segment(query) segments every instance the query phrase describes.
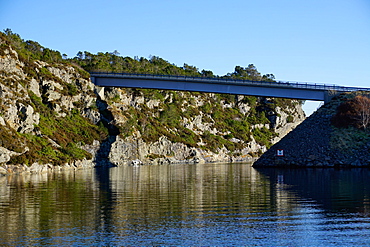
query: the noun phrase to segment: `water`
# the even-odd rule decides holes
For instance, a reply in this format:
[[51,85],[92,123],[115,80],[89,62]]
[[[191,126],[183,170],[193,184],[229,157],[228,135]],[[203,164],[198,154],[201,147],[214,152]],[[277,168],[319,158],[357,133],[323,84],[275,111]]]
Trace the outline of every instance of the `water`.
[[370,169],[350,169],[346,170],[320,169],[281,170],[277,169],[254,169],[248,164],[206,164],[204,165],[189,165],[122,167],[47,174],[0,177],[0,245],[11,246],[144,246],[162,245],[223,246],[257,245],[272,246],[370,246]]

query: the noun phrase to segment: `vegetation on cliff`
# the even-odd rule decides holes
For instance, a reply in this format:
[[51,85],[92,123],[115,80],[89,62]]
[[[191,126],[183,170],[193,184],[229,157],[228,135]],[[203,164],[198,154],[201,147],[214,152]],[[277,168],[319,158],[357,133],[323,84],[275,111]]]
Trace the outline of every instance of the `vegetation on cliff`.
[[[14,34],[10,30],[6,30],[4,34],[0,32],[0,55],[3,65],[1,72],[0,83],[2,91],[2,97],[0,102],[1,116],[3,124],[0,125],[0,130],[3,134],[0,137],[1,146],[15,153],[9,158],[2,160],[10,164],[23,164],[30,165],[36,162],[42,163],[61,164],[69,163],[75,160],[92,159],[92,154],[80,148],[88,144],[92,144],[94,140],[103,140],[106,136],[106,131],[98,124],[94,124],[82,114],[86,106],[86,102],[80,102],[78,95],[82,95],[80,91],[86,88],[78,83],[82,76],[78,73],[74,73],[73,78],[66,80],[51,72],[53,66],[59,70],[67,69],[70,63],[64,62],[59,52],[45,48],[33,41],[23,41],[18,34]],[[86,98],[90,95],[96,97],[91,87],[81,98]],[[71,105],[62,106],[58,100],[63,98]],[[74,67],[75,70],[80,72],[84,70]],[[37,86],[36,90],[31,87]]]
[[[212,71],[206,70],[199,71],[197,67],[184,63],[183,67],[179,67],[157,56],[152,56],[148,59],[142,57],[138,58],[124,57],[120,56],[118,51],[93,54],[87,51],[81,52],[81,51],[72,59],[68,60],[77,64],[89,72],[103,72],[126,73],[148,74],[169,75],[185,76],[204,77],[217,77]],[[235,71],[220,77],[225,78],[232,78],[248,80],[267,81],[271,81],[276,77],[272,74],[261,75],[253,64],[250,64],[246,67],[236,66]]]
[[[122,140],[117,152],[123,152],[122,148],[132,145],[139,151],[139,140],[149,145],[144,151],[130,152],[130,159],[145,158],[150,159],[175,155],[174,147],[156,150],[152,146],[165,138],[171,143],[184,145],[183,152],[188,152],[193,155],[191,150],[196,149],[204,150],[208,156],[222,151],[232,157],[241,157],[258,155],[273,143],[279,135],[278,130],[286,123],[293,124],[302,120],[299,101],[282,99],[272,99],[216,94],[209,94],[169,91],[109,88],[105,90],[104,95],[97,96],[97,89],[89,80],[89,71],[105,71],[135,73],[144,73],[215,77],[212,71],[207,71],[185,64],[181,68],[158,57],[144,58],[133,58],[119,56],[118,52],[93,54],[86,52],[79,52],[75,58],[69,59],[59,52],[44,47],[34,41],[25,41],[18,35],[7,29],[4,33],[0,32],[0,58],[2,62],[0,70],[0,85],[2,92],[0,103],[0,144],[6,154],[0,157],[0,163],[17,164],[31,164],[35,162],[57,164],[71,163],[76,160],[87,159],[108,158],[112,153],[111,146]],[[274,80],[273,74],[261,75],[253,64],[246,67],[236,66],[235,71],[224,76],[234,78],[253,80]],[[130,139],[135,139],[136,144],[131,144]]]
[[[242,101],[238,101],[238,97],[234,95],[227,95],[217,94],[213,97],[196,93],[186,93],[170,92],[173,99],[171,103],[167,102],[161,111],[159,117],[147,119],[148,113],[143,107],[139,112],[132,108],[128,114],[132,119],[123,126],[126,134],[129,127],[131,131],[139,130],[147,141],[157,140],[159,136],[164,135],[174,142],[181,142],[193,147],[197,147],[201,137],[205,142],[204,148],[214,151],[224,146],[231,152],[244,148],[251,139],[251,135],[260,144],[269,148],[272,144],[272,139],[278,135],[273,128],[251,128],[252,125],[261,124],[271,124],[271,117],[277,114],[276,107],[280,107],[284,109],[292,109],[301,102],[288,99],[266,99],[252,96],[244,97]],[[197,67],[185,64],[181,68],[157,56],[152,56],[148,59],[142,57],[138,58],[120,57],[118,51],[94,54],[86,51],[80,51],[71,61],[87,71],[94,72],[104,72],[150,74],[207,77],[217,77],[212,71],[206,70],[199,71]],[[200,136],[182,126],[180,119],[192,115],[198,115],[198,110],[194,107],[194,102],[187,102],[186,109],[182,111],[186,98],[194,99],[192,95],[201,96],[206,103],[200,109],[220,132],[227,133],[221,136],[212,134],[208,131]],[[230,78],[259,81],[271,81],[275,79],[273,74],[262,75],[252,63],[246,67],[236,66],[234,72],[226,74],[221,78]],[[140,94],[147,98],[164,99],[164,91],[134,89],[135,94]],[[250,108],[248,114],[244,114],[237,108],[221,108],[222,103],[236,106],[241,103],[249,104]],[[293,113],[289,112],[289,121],[294,122]],[[177,131],[165,131],[162,126],[169,127]],[[241,140],[245,143],[229,141],[234,138]],[[137,124],[145,122],[146,124],[144,129]]]

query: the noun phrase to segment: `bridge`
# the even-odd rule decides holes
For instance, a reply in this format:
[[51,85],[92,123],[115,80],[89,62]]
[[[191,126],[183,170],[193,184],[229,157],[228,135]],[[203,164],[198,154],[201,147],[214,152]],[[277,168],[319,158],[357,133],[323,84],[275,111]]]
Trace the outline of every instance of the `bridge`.
[[322,101],[327,102],[336,94],[343,92],[360,91],[370,91],[370,88],[347,87],[334,85],[311,83],[305,83],[277,81],[256,81],[214,77],[212,78],[179,76],[163,75],[139,74],[114,73],[95,72],[90,73],[92,82],[96,85],[102,87],[117,87],[134,88],[155,89],[166,90],[189,91],[213,93],[230,94],[256,96],[269,97],[286,98],[304,100]]

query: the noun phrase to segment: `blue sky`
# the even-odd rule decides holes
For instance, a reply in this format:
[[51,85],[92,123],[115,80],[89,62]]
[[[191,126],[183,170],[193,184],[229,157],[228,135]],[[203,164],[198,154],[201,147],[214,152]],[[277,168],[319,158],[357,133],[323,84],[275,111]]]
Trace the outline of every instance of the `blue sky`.
[[[140,57],[159,56],[172,63],[181,66],[185,63],[196,66],[200,69],[212,70],[215,74],[222,75],[234,71],[236,64],[245,67],[252,62],[262,74],[273,73],[278,80],[325,83],[350,86],[370,87],[370,0],[253,0],[189,0],[185,1],[175,0],[108,0],[104,1],[80,0],[47,1],[43,0],[0,0],[0,30],[11,28],[13,32],[20,34],[23,39],[35,40],[42,45],[73,57],[80,51],[88,51],[93,53],[118,50],[122,56]],[[315,109],[319,103],[308,103],[303,107],[308,113]]]

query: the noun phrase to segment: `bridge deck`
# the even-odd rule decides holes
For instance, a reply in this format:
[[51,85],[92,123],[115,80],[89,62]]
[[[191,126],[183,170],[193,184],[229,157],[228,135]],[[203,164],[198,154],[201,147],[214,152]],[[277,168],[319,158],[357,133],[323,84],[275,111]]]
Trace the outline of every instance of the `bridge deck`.
[[187,77],[183,76],[156,75],[134,74],[110,73],[97,73],[95,72],[90,74],[92,80],[95,85],[105,87],[121,87],[136,88],[159,89],[168,90],[191,91],[214,93],[236,94],[243,95],[289,98],[296,99],[308,100],[327,101],[329,92],[341,92],[360,91],[370,91],[370,88],[366,88],[346,87],[334,85],[306,83],[273,81],[275,82],[263,81],[255,81],[218,78]]

